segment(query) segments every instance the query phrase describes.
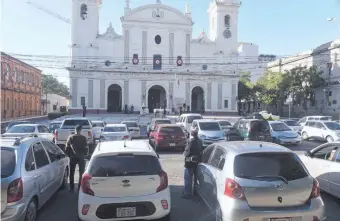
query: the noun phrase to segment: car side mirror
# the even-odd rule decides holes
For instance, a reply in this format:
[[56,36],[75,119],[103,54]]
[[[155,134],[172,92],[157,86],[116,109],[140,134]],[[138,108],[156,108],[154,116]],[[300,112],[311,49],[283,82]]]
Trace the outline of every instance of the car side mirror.
[[311,155],[310,151],[306,151],[305,154],[305,156],[311,157]]

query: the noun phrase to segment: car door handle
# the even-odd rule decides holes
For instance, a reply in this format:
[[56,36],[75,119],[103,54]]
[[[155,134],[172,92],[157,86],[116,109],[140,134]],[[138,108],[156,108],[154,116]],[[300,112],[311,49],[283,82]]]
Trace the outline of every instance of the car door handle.
[[35,178],[33,179],[36,179],[42,176],[43,174],[42,173],[33,177]]

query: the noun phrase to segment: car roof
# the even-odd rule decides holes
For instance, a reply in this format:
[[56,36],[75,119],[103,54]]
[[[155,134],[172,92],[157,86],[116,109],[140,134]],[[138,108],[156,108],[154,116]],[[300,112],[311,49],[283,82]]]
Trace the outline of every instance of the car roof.
[[52,121],[54,122],[50,122],[50,124],[59,124],[63,122],[61,121]]
[[137,121],[134,121],[130,120],[128,121],[122,121],[121,124],[124,123],[137,123]]
[[104,127],[126,127],[126,125],[124,124],[108,124]]
[[195,113],[187,113],[185,114],[180,115],[182,116],[203,116],[201,114]]
[[90,120],[88,118],[84,117],[73,117],[71,118],[67,118],[63,120]]
[[94,120],[95,121],[90,121],[93,123],[104,123],[104,121]]
[[102,155],[114,155],[120,153],[130,153],[145,154],[154,156],[158,156],[157,155],[153,149],[148,143],[148,142],[140,140],[134,140],[130,141],[114,141],[100,142],[96,148],[93,154],[93,156]]
[[172,121],[168,118],[154,118],[151,120],[155,121],[160,120],[167,120]]
[[254,141],[236,141],[230,142],[226,141],[222,141],[222,142],[215,143],[229,151],[231,151],[237,154],[250,153],[273,152],[277,152],[290,153],[293,152],[287,148],[280,145],[268,142]]
[[307,118],[312,117],[321,117],[319,118],[324,117],[330,117],[332,116],[327,116],[317,115],[313,115],[311,116],[306,116]]
[[159,127],[181,127],[181,125],[175,124],[160,124]]
[[[4,147],[16,149],[25,149],[25,148],[30,146],[33,142],[42,141],[47,141],[49,140],[39,137],[35,137],[27,136],[22,138],[10,137],[3,137],[0,139],[0,143],[1,147]],[[27,145],[21,145],[23,144],[29,144]]]
[[212,119],[195,119],[194,121],[199,123],[202,122],[218,122],[216,120]]
[[13,127],[26,126],[36,126],[41,125],[43,124],[38,124],[28,123],[26,124],[18,124],[13,126]]
[[268,121],[269,124],[276,123],[285,123],[279,120],[275,120],[277,121]]

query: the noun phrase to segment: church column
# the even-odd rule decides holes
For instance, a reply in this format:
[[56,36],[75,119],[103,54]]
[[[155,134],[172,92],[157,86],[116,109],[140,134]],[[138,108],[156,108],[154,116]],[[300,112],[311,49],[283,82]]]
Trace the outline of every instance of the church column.
[[107,97],[105,93],[106,92],[105,87],[105,81],[106,80],[102,79],[100,81],[100,99],[99,97],[100,101],[100,108],[105,108],[106,106],[106,97]]
[[174,88],[174,84],[171,80],[171,82],[169,82],[169,88],[168,103],[168,109],[170,109],[170,112],[172,110],[173,106],[173,100],[174,94],[173,96]]
[[222,83],[219,83],[218,86],[218,102],[217,100],[218,104],[217,107],[218,105],[218,110],[221,110],[222,108],[222,91],[223,93],[222,88]]
[[190,64],[190,48],[191,40],[191,36],[190,34],[186,34],[186,60],[185,62],[187,65]]
[[212,84],[210,81],[207,85],[207,101],[204,103],[206,103],[205,106],[206,109],[211,109],[211,105],[212,101],[211,103],[212,91]]
[[88,108],[93,108],[93,79],[89,79],[88,82]]
[[129,30],[124,30],[124,61],[125,63],[129,63],[129,52],[130,54],[129,49],[130,35]]
[[237,88],[237,84],[233,82],[232,84],[232,88],[231,103],[231,110],[236,110],[236,104]]
[[173,64],[174,54],[174,33],[169,33],[169,64],[173,65],[171,64]]
[[76,78],[74,78],[70,81],[72,81],[72,93],[71,91],[72,99],[72,108],[77,108],[78,106],[77,102],[78,96],[78,79]]
[[141,85],[142,83],[141,88],[141,105],[143,105],[144,104],[147,108],[148,106],[148,101],[147,103],[148,97],[148,91],[146,91],[146,81],[144,80],[142,80]]
[[185,99],[186,106],[190,106],[191,109],[191,95],[190,86],[190,82],[186,82],[186,87],[185,85],[186,90],[186,94]]
[[124,102],[123,107],[125,104],[129,106],[133,105],[129,103],[129,82],[130,81],[126,80],[124,82],[124,96],[123,96],[124,98]]
[[143,31],[142,34],[142,64],[147,64],[147,31]]

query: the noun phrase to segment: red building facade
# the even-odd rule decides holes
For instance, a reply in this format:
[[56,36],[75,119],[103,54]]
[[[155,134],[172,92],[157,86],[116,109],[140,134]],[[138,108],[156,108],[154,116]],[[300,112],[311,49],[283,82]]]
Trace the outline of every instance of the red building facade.
[[15,58],[5,53],[1,52],[1,120],[8,120],[25,117],[38,116],[41,114],[40,104],[41,100],[41,92],[42,88],[41,83],[42,78],[41,75],[41,70],[38,69]]

